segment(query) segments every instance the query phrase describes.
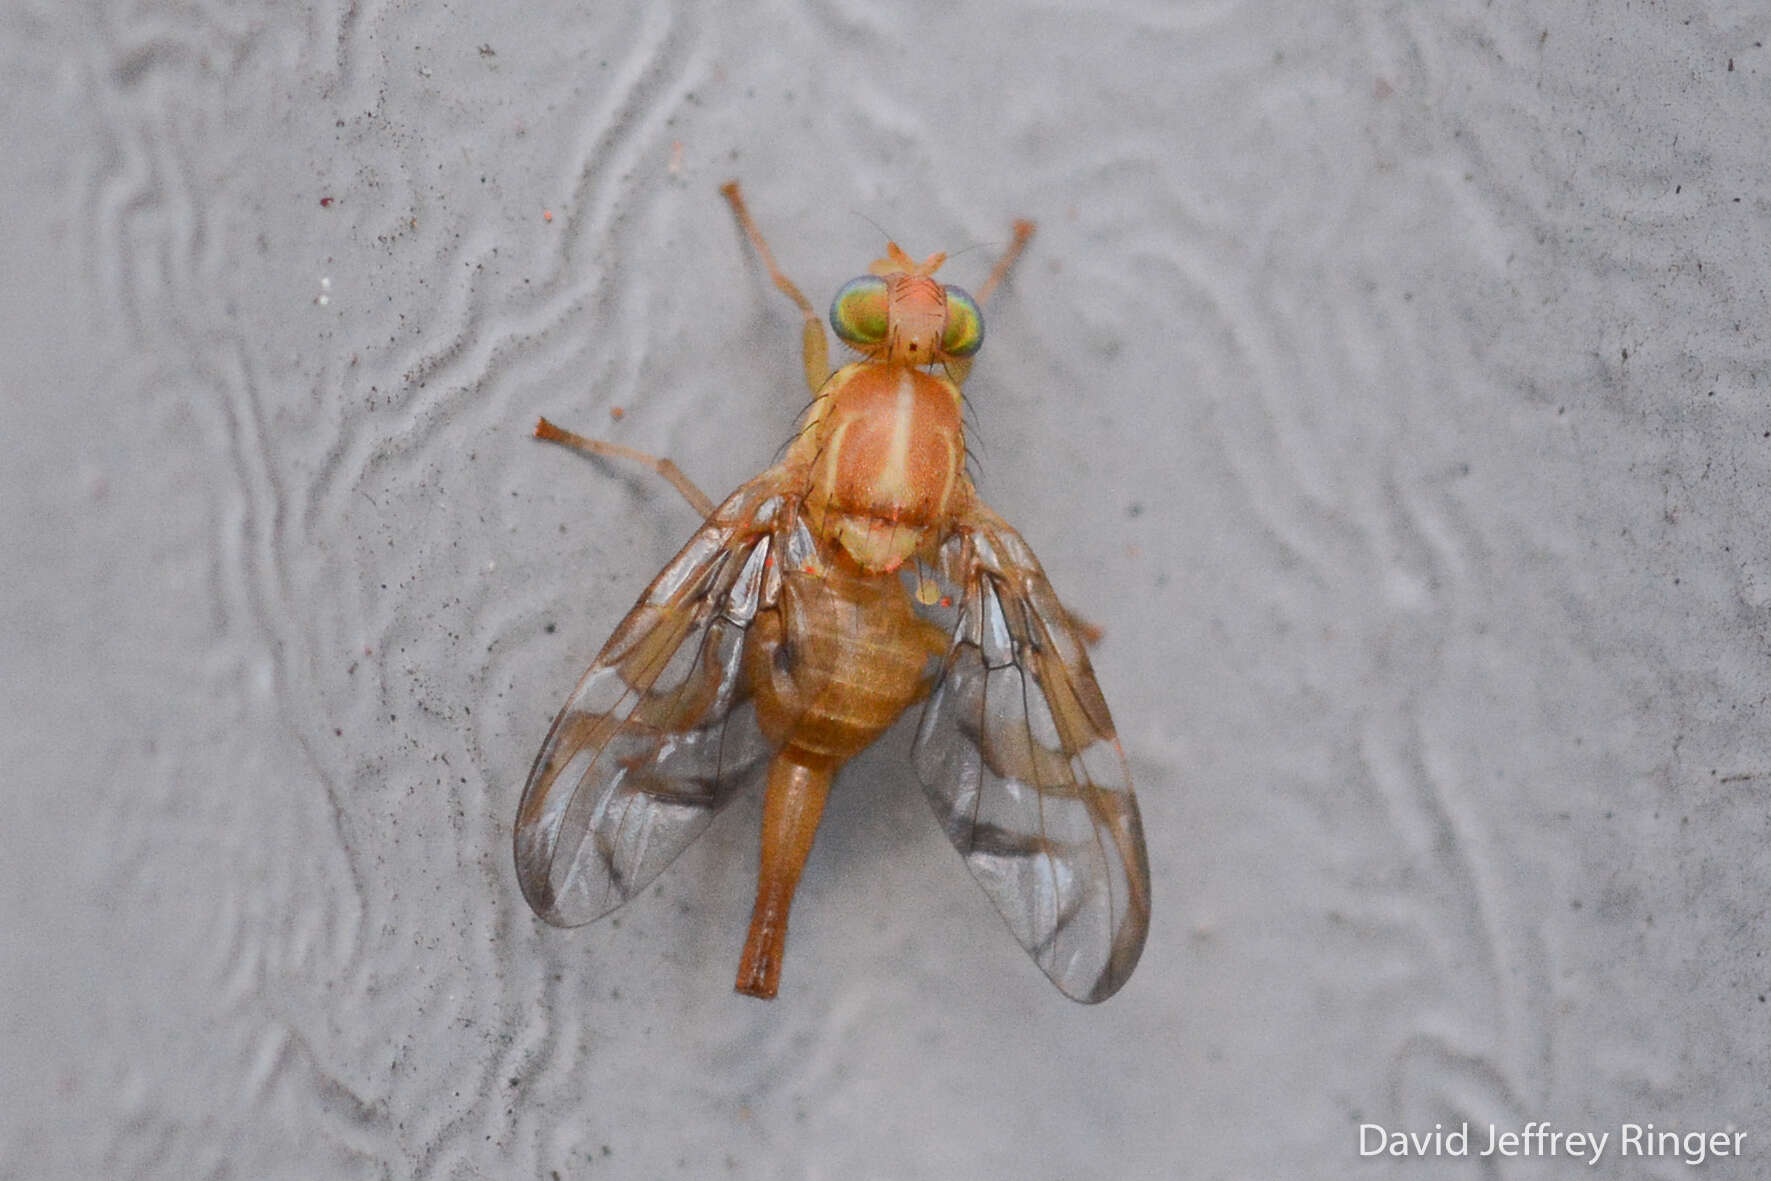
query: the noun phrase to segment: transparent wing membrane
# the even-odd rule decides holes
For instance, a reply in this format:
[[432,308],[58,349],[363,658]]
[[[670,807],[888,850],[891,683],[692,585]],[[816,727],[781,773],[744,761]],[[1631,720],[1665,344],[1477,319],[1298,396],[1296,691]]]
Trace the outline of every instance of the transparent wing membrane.
[[913,755],[926,794],[948,836],[1022,945],[1059,989],[1080,1002],[1098,1002],[1117,992],[1137,963],[1149,925],[1149,879],[1140,820],[1125,761],[1084,649],[1036,560],[1019,535],[982,505],[941,550],[935,568],[919,570],[916,577],[935,581],[939,596],[919,587],[917,600],[951,629],[951,641],[922,715]]
[[558,926],[588,923],[632,898],[705,830],[718,810],[755,777],[772,750],[760,731],[741,676],[745,639],[758,612],[774,609],[767,573],[779,500],[770,481],[760,477],[730,497],[658,576],[616,630],[556,718],[530,773],[513,834],[518,877],[525,896],[538,914]]

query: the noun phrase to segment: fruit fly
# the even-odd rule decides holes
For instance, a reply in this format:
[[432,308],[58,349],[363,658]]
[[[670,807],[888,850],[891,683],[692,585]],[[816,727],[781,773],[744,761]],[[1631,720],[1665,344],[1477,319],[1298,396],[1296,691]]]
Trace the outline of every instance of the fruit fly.
[[1120,989],[1142,953],[1150,911],[1147,856],[1126,762],[1085,650],[1089,629],[1063,607],[1023,539],[980,499],[967,473],[961,389],[984,336],[982,308],[1034,231],[1017,221],[1012,244],[974,297],[933,278],[945,255],[914,261],[897,246],[837,292],[828,318],[859,358],[831,372],[823,325],[804,295],[780,270],[733,181],[721,189],[774,284],[804,315],[802,358],[812,400],[781,460],[716,506],[668,461],[538,422],[537,437],[650,465],[673,483],[705,521],[652,582],[597,656],[557,716],[531,768],[513,829],[517,879],[534,912],[560,927],[588,923],[629,901],[709,825],[716,812],[758,775],[765,780],[758,886],[735,989],[765,999],[776,996],[792,899],[836,772],[914,706],[922,707],[912,758],[926,795],[948,836],[1022,945],[1062,993],[1092,1003]]

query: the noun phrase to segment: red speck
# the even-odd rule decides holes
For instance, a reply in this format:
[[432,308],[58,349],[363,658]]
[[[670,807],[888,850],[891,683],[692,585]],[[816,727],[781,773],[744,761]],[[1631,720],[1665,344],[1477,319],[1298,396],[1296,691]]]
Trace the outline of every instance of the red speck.
[[953,602],[950,596],[942,595],[939,601],[939,605],[944,608],[951,607]]
[[322,207],[331,207],[334,202],[334,198],[330,197],[322,197],[319,202]]
[[609,410],[610,417],[615,421],[619,421],[624,418],[625,414],[624,408],[620,406],[611,406]]
[[553,215],[551,210],[543,210],[543,218],[546,223],[551,223],[553,219]]

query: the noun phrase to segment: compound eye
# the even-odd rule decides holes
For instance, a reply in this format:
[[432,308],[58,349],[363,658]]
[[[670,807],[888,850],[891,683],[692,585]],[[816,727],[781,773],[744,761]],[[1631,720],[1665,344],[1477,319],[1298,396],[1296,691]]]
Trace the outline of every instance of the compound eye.
[[833,300],[829,315],[834,332],[845,342],[860,349],[881,345],[886,340],[888,329],[887,281],[882,277],[869,275],[852,279],[839,290]]
[[949,285],[944,288],[946,300],[946,316],[941,343],[942,351],[949,357],[963,358],[975,354],[981,346],[984,335],[984,324],[980,308],[970,295],[958,287]]

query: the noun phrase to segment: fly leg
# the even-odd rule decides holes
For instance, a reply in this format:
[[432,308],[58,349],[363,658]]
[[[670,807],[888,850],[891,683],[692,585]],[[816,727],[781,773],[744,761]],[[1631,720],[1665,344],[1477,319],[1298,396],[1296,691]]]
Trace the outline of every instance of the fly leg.
[[713,514],[715,503],[681,472],[674,462],[613,442],[585,437],[558,427],[543,416],[538,420],[533,433],[536,438],[561,444],[590,455],[627,460],[651,468],[670,483],[689,503],[704,520]]
[[1065,620],[1074,634],[1089,648],[1096,648],[1105,637],[1105,629],[1077,613],[1067,606],[1063,606]]
[[[1018,219],[1014,222],[1011,242],[975,295],[976,302],[981,309],[1004,280],[1030,240],[1035,230],[1035,223],[1026,219]],[[948,359],[946,366],[948,375],[956,384],[963,385],[969,374],[974,357]]]
[[1017,219],[1013,224],[1013,236],[1009,246],[978,291],[975,298],[980,307],[984,306],[990,297],[1005,278],[1032,236],[1035,230],[1035,223],[1026,219]]
[[720,191],[728,201],[739,224],[765,265],[775,286],[799,308],[804,319],[802,352],[805,376],[809,390],[816,395],[829,377],[828,343],[821,318],[801,291],[779,268],[766,242],[747,209],[736,180],[723,184]]

